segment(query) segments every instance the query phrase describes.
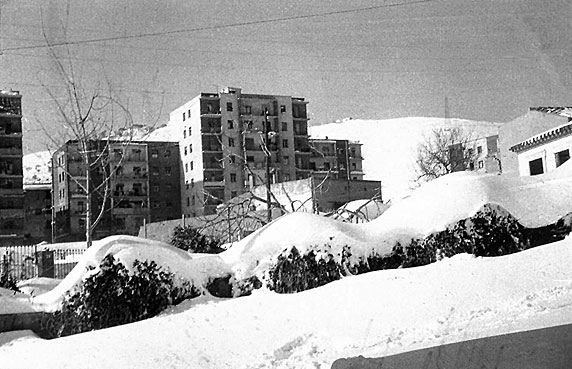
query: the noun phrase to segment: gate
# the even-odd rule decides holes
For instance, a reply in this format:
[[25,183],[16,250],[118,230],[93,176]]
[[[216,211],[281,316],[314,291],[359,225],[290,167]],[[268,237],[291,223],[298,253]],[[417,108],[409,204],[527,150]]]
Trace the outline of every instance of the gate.
[[44,277],[62,279],[73,269],[86,248],[65,248],[57,247],[53,249],[48,245],[22,245],[20,246],[6,246],[0,247],[0,276],[5,276],[9,274],[14,280],[19,281],[39,277]]

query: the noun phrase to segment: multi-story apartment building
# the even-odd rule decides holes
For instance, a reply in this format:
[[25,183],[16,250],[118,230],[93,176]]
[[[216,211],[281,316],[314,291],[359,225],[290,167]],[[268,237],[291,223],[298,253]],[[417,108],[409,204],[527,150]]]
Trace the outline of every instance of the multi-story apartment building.
[[[137,234],[140,226],[145,222],[159,221],[177,218],[181,215],[180,198],[180,164],[178,144],[174,142],[114,141],[91,141],[90,151],[96,156],[104,157],[100,164],[91,168],[89,186],[93,189],[101,186],[102,191],[93,191],[91,207],[94,218],[104,206],[104,215],[94,234],[95,239],[114,234]],[[54,238],[59,241],[84,239],[87,206],[84,188],[87,182],[86,167],[80,155],[78,141],[69,141],[53,154],[52,165],[53,204],[55,221]],[[105,178],[109,178],[106,197],[103,193]]]
[[179,132],[179,146],[183,172],[181,179],[183,210],[184,215],[193,216],[214,213],[217,205],[242,193],[247,189],[267,182],[267,169],[266,160],[269,160],[269,181],[273,183],[305,178],[310,175],[310,148],[308,143],[307,116],[306,101],[302,98],[287,96],[248,94],[243,94],[241,89],[228,87],[219,93],[202,93],[172,112],[169,123]]
[[16,91],[8,91],[0,90],[0,97],[0,244],[8,244],[21,242],[24,219],[24,201],[23,180],[22,159],[23,155],[22,148],[22,124],[21,95]]
[[331,179],[339,179],[362,180],[364,175],[362,164],[363,158],[361,155],[361,144],[355,141],[326,139],[310,139],[309,143],[311,150],[311,154],[309,160],[309,164],[314,177],[318,179],[327,177]]

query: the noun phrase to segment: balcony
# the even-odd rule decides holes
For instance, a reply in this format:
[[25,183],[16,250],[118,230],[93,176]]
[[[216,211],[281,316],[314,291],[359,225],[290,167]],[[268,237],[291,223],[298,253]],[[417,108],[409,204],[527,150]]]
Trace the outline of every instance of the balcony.
[[0,156],[3,157],[21,157],[23,153],[22,152],[22,148],[20,147],[3,147],[5,148],[0,148]]

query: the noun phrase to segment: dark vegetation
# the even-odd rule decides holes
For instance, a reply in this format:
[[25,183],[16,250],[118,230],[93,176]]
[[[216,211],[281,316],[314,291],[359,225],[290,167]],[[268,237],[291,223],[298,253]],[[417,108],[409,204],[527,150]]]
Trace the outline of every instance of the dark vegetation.
[[380,255],[373,251],[365,257],[352,258],[350,245],[343,248],[342,255],[332,255],[330,246],[326,245],[320,250],[313,249],[303,254],[295,247],[283,251],[277,258],[269,273],[268,287],[279,293],[294,293],[321,286],[344,276],[361,274],[377,270],[414,267],[430,264],[443,258],[463,253],[486,257],[503,256],[562,239],[572,231],[570,216],[563,217],[557,223],[537,228],[525,228],[511,215],[496,206],[484,206],[481,211],[477,212],[473,217],[459,221],[451,225],[442,231],[431,234],[423,239],[413,239],[406,245],[397,242],[390,254]]
[[165,271],[154,262],[146,262],[134,261],[132,274],[122,263],[115,260],[112,255],[108,255],[102,260],[99,271],[85,279],[78,289],[65,296],[61,310],[51,316],[47,324],[52,337],[58,337],[135,322],[155,316],[169,306],[178,304],[186,299],[195,297],[199,295],[199,290],[187,281],[177,280],[172,273]]
[[196,229],[190,226],[183,227],[179,225],[175,227],[170,243],[174,246],[183,250],[198,253],[209,253],[216,254],[225,250],[219,246],[223,243],[217,239],[203,235]]

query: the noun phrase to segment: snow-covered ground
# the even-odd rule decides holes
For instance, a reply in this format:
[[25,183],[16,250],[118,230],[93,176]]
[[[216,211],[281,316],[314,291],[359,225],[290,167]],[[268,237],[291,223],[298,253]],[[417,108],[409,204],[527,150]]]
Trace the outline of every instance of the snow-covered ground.
[[[378,357],[430,346],[499,334],[572,323],[572,236],[564,240],[503,257],[477,258],[463,254],[422,267],[381,271],[345,278],[322,287],[295,294],[280,295],[265,289],[257,290],[250,296],[231,299],[219,299],[206,294],[175,307],[155,318],[127,325],[47,341],[27,335],[13,339],[0,347],[0,363],[9,363],[9,368],[108,368],[162,367],[177,368],[329,368],[336,358],[351,356]],[[389,251],[396,240],[425,235],[473,214],[485,204],[498,204],[527,226],[545,225],[571,212],[572,204],[572,165],[571,161],[548,174],[527,178],[459,173],[446,176],[422,186],[409,197],[397,202],[372,222],[361,224],[349,224],[310,214],[296,213],[278,219],[217,255],[191,255],[161,243],[130,237],[115,236],[98,242],[86,252],[77,267],[53,290],[33,299],[36,307],[52,308],[62,295],[85,276],[87,266],[95,266],[109,252],[129,265],[135,259],[152,259],[199,286],[210,278],[232,272],[245,277],[264,270],[276,254],[293,245],[302,249],[329,243],[335,253],[344,245],[352,245],[352,252]]]
[[252,296],[233,299],[217,299],[206,296],[186,302],[155,318],[133,324],[47,341],[30,337],[17,339],[0,347],[0,361],[12,368],[77,368],[136,368],[140,367],[175,368],[329,368],[336,358],[352,356],[376,357],[439,344],[572,322],[572,238],[509,256],[494,258],[475,258],[462,254],[425,267],[376,272],[344,279],[316,289],[297,294],[281,295],[265,290],[255,292]]

